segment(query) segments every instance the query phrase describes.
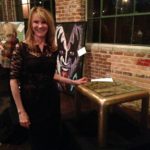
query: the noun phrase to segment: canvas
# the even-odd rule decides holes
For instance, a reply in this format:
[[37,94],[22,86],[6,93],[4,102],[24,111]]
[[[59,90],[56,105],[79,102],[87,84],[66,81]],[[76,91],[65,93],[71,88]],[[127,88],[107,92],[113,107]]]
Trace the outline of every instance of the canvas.
[[[17,30],[17,38],[20,40],[18,41],[23,41],[25,38],[25,27],[24,22],[9,22],[12,23],[16,26]],[[2,28],[3,23],[6,23],[4,22],[0,22],[0,41],[3,41],[4,39],[3,35]]]
[[[83,57],[84,56],[79,57],[77,51],[83,47],[84,47],[85,43],[85,39],[86,23],[84,22],[74,22],[68,23],[68,22],[66,23],[58,23],[56,26],[56,43],[58,47],[59,53],[57,59],[57,73],[62,75],[63,76],[74,80],[79,79],[82,75]],[[74,93],[74,86],[72,85],[62,84],[58,84],[59,90],[62,91],[72,94]]]

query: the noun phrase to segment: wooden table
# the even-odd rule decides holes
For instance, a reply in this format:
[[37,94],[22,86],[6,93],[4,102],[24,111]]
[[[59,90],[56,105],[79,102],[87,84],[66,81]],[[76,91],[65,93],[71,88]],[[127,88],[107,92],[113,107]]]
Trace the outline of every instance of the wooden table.
[[80,99],[80,95],[87,97],[87,99],[97,104],[98,108],[98,141],[100,145],[100,146],[104,146],[106,143],[107,123],[107,112],[109,107],[114,105],[136,100],[140,100],[142,101],[141,106],[141,120],[140,122],[142,127],[147,127],[148,115],[149,97],[149,93],[145,90],[141,89],[141,88],[129,85],[122,82],[116,81],[112,81],[114,82],[89,82],[83,85],[80,85],[76,87],[76,99],[75,97],[76,103],[76,110],[79,115],[80,111],[80,101],[82,101],[82,99]]

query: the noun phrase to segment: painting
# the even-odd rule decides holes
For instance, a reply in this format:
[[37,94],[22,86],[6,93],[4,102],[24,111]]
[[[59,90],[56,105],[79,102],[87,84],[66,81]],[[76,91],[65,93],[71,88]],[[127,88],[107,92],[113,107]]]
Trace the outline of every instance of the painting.
[[[85,56],[78,56],[78,50],[85,46],[85,41],[86,23],[84,22],[73,22],[71,23],[58,23],[56,26],[56,42],[59,52],[58,56],[57,57],[57,73],[64,77],[66,77],[74,80],[78,79],[82,76],[83,58]],[[60,91],[66,92],[69,94],[73,94],[74,92],[74,85],[63,84],[59,83],[58,86]]]
[[[0,22],[0,78],[1,82],[0,84],[3,85],[3,87],[5,87],[5,86],[6,85],[1,83],[6,81],[3,80],[8,80],[9,78],[9,71],[10,63],[11,59],[12,47],[13,44],[7,41],[9,39],[7,39],[10,35],[11,34],[13,33],[11,32],[15,32],[10,30],[9,29],[7,25],[8,34],[7,32],[7,38],[3,30],[3,25],[8,22]],[[22,41],[25,39],[24,22],[9,22],[10,23],[15,25],[17,32],[17,40],[16,38],[15,42]],[[1,88],[2,86],[0,88],[0,92],[2,88]],[[9,89],[9,85],[8,87],[7,89]],[[5,88],[3,88],[5,89],[7,88]]]
[[[9,22],[12,23],[16,26],[17,32],[17,38],[20,40],[18,41],[23,41],[25,38],[25,29],[24,31],[25,27],[24,22]],[[2,27],[5,22],[0,22],[0,41],[3,41],[4,39],[3,34]]]

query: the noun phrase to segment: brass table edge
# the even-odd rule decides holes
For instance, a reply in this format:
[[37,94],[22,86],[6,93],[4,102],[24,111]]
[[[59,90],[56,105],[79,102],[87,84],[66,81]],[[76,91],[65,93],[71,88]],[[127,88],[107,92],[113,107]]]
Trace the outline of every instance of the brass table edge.
[[131,92],[118,95],[116,95],[108,97],[103,97],[98,94],[94,91],[93,91],[85,86],[84,85],[80,85],[76,87],[76,90],[82,93],[82,95],[86,96],[87,97],[93,101],[101,105],[109,105],[118,104],[120,103],[132,101],[134,99],[136,100],[141,99],[145,97],[149,97],[149,92],[145,90],[142,89],[138,91],[133,91]]

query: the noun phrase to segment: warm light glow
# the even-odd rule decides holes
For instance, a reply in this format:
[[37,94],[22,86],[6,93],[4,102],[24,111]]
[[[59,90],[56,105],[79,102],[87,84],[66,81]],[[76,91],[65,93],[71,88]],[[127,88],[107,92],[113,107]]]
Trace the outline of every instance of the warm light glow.
[[25,4],[30,3],[30,0],[22,0],[22,4]]
[[127,0],[121,0],[125,3],[127,3],[129,1]]
[[23,14],[23,18],[26,18],[24,19],[28,18],[30,7],[30,0],[22,0],[22,6]]

